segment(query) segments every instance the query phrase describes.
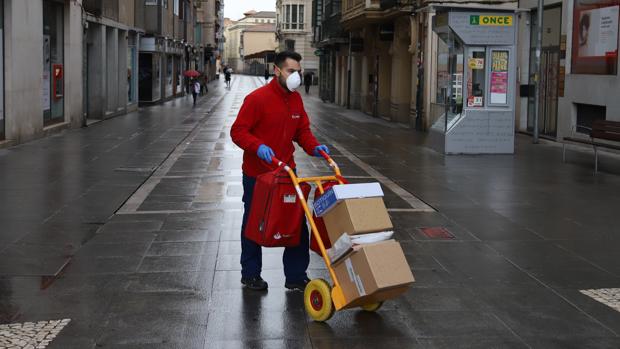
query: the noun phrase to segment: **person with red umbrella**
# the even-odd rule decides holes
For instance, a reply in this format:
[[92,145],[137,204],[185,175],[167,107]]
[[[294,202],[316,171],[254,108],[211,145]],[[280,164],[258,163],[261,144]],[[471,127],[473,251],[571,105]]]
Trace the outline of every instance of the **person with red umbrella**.
[[191,82],[190,83],[191,91],[193,99],[193,106],[195,107],[197,99],[197,97],[201,90],[201,86],[199,81],[197,80],[199,79],[192,78]]

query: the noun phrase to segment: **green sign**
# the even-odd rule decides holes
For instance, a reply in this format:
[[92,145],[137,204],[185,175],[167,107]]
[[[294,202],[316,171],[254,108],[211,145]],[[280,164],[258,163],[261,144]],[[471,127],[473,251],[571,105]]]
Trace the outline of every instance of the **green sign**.
[[318,49],[314,51],[314,53],[316,56],[320,56],[323,55],[323,51],[320,49]]

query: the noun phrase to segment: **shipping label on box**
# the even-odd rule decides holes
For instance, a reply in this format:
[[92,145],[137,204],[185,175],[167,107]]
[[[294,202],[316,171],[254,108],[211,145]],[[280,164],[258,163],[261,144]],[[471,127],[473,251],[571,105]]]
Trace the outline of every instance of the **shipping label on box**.
[[360,198],[381,197],[384,195],[380,185],[380,183],[373,183],[349,184],[336,185],[325,192],[322,196],[315,200],[314,205],[314,211],[317,216],[320,217],[331,210],[338,202],[347,199]]
[[405,292],[414,279],[401,247],[399,243],[393,240],[389,240],[377,243],[355,246],[353,252],[334,264],[334,269],[348,305],[381,301],[393,298]]

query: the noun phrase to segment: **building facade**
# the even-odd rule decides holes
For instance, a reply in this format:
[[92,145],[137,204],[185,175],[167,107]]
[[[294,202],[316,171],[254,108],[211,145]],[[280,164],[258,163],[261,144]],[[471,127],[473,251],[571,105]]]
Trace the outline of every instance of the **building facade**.
[[312,0],[278,0],[276,3],[276,14],[278,49],[280,51],[288,50],[297,52],[302,55],[302,60],[301,64],[304,72],[311,72],[318,75],[319,71],[319,58],[314,53],[315,50],[312,45],[313,40],[312,19],[312,11],[313,5]]
[[[595,120],[620,121],[620,100],[615,97],[620,89],[620,78],[618,74],[618,29],[620,0],[575,1],[547,0],[544,4],[541,61],[541,82],[538,125],[541,137],[561,141],[564,137],[589,138],[589,130]],[[518,129],[529,134],[533,130],[535,113],[533,84],[535,74],[533,70],[535,53],[537,22],[537,2],[520,0],[519,7],[530,11],[522,13],[520,23],[521,29],[519,38],[520,44],[520,81],[521,89]]]
[[217,61],[220,55],[220,41],[222,38],[223,25],[222,27],[223,13],[223,0],[207,0],[198,2],[197,25],[197,32],[196,43],[200,48],[200,52],[202,52],[200,70],[204,72],[207,80],[210,81],[215,79],[217,71]]
[[82,14],[80,1],[55,1],[51,0],[31,1],[5,0],[0,2],[0,37],[2,41],[0,92],[2,100],[0,112],[0,145],[7,146],[31,140],[65,128],[81,126],[83,121],[83,107],[82,52],[83,48],[82,31]]
[[158,103],[175,97],[184,95],[188,87],[188,83],[183,74],[184,70],[199,69],[201,53],[194,43],[195,27],[197,12],[196,2],[185,0],[136,0],[136,25],[144,29],[144,36],[140,39],[139,53],[139,68],[140,72],[139,87],[139,101],[143,104],[149,104]]
[[273,74],[273,62],[276,48],[278,47],[275,31],[276,25],[272,23],[251,26],[242,30],[240,41],[240,53],[243,58],[244,63],[242,72],[246,74],[263,76],[266,69],[271,74]]
[[312,21],[313,29],[313,44],[319,57],[319,92],[320,98],[324,101],[335,102],[336,90],[336,59],[340,54],[341,50],[348,50],[349,39],[340,22],[341,18],[341,0],[315,0],[313,3],[313,17]]
[[[316,25],[314,41],[321,59],[322,75],[328,74],[320,79],[320,98],[378,117],[425,131],[437,118],[436,112],[443,104],[437,90],[437,49],[441,42],[432,29],[435,13],[434,6],[463,6],[463,3],[405,0],[315,0],[313,15]],[[492,2],[499,8],[516,8],[516,1]],[[478,1],[478,6],[484,5],[485,1]]]
[[417,78],[413,68],[417,62],[411,48],[411,30],[414,25],[414,17],[412,17],[413,1],[343,0],[341,4],[342,8],[341,21],[343,28],[348,32],[349,42],[336,58],[336,90],[335,103],[361,110],[369,114],[402,123],[411,123],[412,88]]
[[103,119],[138,109],[138,44],[143,30],[135,27],[135,0],[116,0],[103,2],[99,1],[89,0],[83,2],[85,24],[84,33],[84,68],[83,72],[84,100],[84,111],[87,119]]
[[250,27],[259,25],[272,24],[276,24],[276,12],[264,11],[257,12],[252,10],[244,13],[244,17],[236,21],[226,21],[224,33],[225,39],[225,52],[223,62],[223,64],[231,68],[236,72],[243,72],[245,65],[243,58],[243,54],[241,50],[242,44],[242,34],[244,30]]
[[182,75],[187,68],[205,71],[209,80],[215,77],[215,59],[221,31],[223,0],[27,0],[1,0],[0,5],[0,148],[34,139],[71,127],[85,126],[89,123],[136,110],[139,104],[157,103],[185,94],[187,79]]

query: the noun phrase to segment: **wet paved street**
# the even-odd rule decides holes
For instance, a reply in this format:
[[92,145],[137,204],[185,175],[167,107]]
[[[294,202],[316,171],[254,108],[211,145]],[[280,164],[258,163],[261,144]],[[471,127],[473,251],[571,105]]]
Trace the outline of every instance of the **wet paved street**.
[[[263,276],[270,284],[267,294],[243,290],[240,285],[241,151],[230,141],[229,130],[245,95],[262,83],[260,78],[234,76],[231,91],[216,82],[194,110],[188,97],[7,150],[0,152],[0,348],[10,335],[1,325],[69,319],[48,348],[398,348],[409,347],[432,348],[619,348],[620,228],[620,162],[617,157],[602,156],[600,173],[593,177],[590,152],[571,151],[571,163],[561,163],[561,147],[550,144],[532,145],[529,137],[519,136],[516,156],[443,156],[423,146],[425,135],[398,125],[321,102],[314,94],[304,99],[318,138],[330,147],[345,176],[353,182],[379,181],[384,185],[386,204],[417,281],[405,296],[385,304],[376,314],[352,310],[338,312],[327,324],[314,323],[304,313],[302,293],[285,291],[280,249],[264,249]],[[323,162],[299,152],[297,158],[301,175],[329,174]],[[328,277],[322,261],[313,255],[309,273],[313,277]],[[445,228],[454,239],[433,239],[425,228]]]

